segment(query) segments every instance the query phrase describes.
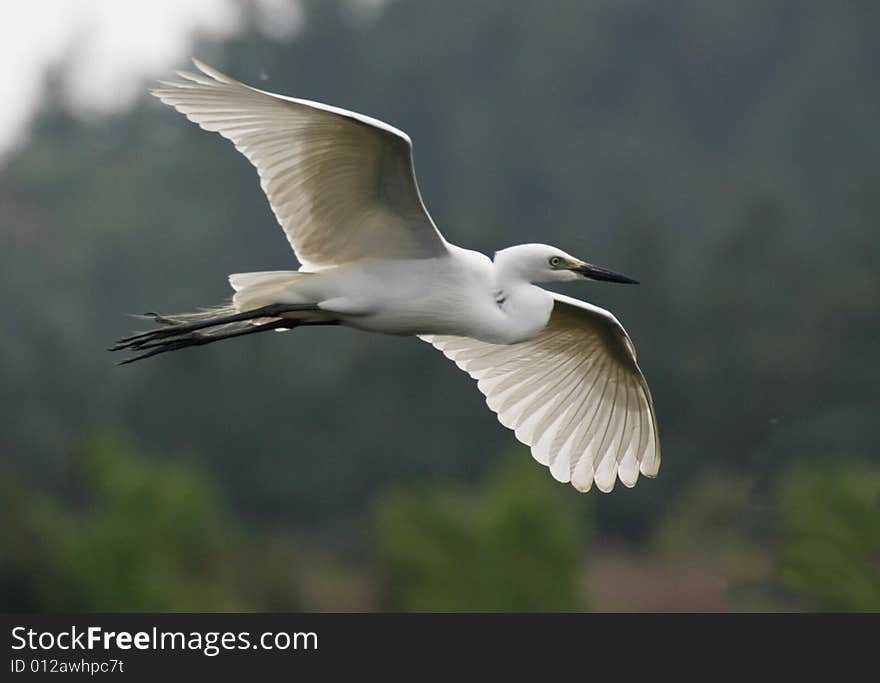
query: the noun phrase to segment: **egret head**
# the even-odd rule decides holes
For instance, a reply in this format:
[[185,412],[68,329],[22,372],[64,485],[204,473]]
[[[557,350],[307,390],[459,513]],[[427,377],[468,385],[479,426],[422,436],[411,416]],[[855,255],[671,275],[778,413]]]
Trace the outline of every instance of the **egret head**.
[[588,263],[574,257],[555,247],[542,244],[524,244],[507,248],[495,253],[495,262],[498,267],[515,276],[532,283],[566,282],[582,280],[592,280],[628,284],[638,284],[638,281],[623,275]]

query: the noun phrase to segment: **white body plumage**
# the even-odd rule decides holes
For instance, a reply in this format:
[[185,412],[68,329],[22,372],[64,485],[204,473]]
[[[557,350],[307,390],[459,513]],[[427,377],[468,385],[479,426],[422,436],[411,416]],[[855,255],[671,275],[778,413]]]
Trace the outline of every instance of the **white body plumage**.
[[[231,275],[230,280],[237,291],[235,302],[237,310],[246,310],[273,303],[298,303],[317,302],[321,309],[332,313],[346,325],[367,331],[401,335],[441,334],[466,336],[492,343],[510,344],[528,340],[545,328],[553,308],[553,295],[544,289],[509,276],[502,264],[495,263],[481,253],[449,245],[448,254],[417,260],[363,260],[313,272],[305,271]],[[542,245],[522,245],[539,249],[559,251]]]

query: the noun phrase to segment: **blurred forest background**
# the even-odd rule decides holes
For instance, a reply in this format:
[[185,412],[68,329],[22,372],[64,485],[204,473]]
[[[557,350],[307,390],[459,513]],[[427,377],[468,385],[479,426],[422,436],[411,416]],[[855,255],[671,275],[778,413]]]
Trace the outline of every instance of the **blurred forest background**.
[[659,479],[584,496],[552,479],[494,418],[470,379],[425,343],[326,328],[237,340],[119,368],[104,348],[141,324],[125,315],[150,310],[176,312],[225,300],[227,273],[295,267],[248,162],[218,136],[205,133],[144,93],[131,107],[112,116],[83,116],[59,94],[66,63],[57,63],[29,136],[0,165],[0,279],[5,307],[0,353],[0,609],[31,610],[880,610],[880,350],[877,300],[880,293],[880,4],[821,0],[472,2],[315,0],[298,3],[296,27],[274,26],[244,1],[235,31],[198,39],[191,52],[238,78],[273,91],[331,103],[385,119],[411,134],[424,201],[450,241],[487,252],[522,241],[544,241],[642,280],[637,289],[595,285],[567,291],[615,311],[635,341],[658,408],[664,459]]

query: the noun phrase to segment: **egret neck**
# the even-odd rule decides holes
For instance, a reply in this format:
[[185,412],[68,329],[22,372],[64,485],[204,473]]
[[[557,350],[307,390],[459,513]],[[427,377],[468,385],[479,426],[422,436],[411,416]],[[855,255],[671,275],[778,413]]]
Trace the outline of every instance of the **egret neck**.
[[510,344],[525,341],[532,338],[545,328],[550,318],[554,304],[553,294],[529,281],[521,266],[521,262],[514,259],[502,258],[502,252],[496,255],[493,267],[495,274],[495,302],[503,315],[498,328],[496,343]]

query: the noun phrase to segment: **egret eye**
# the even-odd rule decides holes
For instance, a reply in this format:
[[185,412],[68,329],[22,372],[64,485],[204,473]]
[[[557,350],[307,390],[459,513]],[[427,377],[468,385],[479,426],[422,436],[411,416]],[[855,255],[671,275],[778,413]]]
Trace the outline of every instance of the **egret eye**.
[[562,260],[559,256],[554,256],[549,259],[549,263],[551,267],[556,268],[557,268],[562,265]]

